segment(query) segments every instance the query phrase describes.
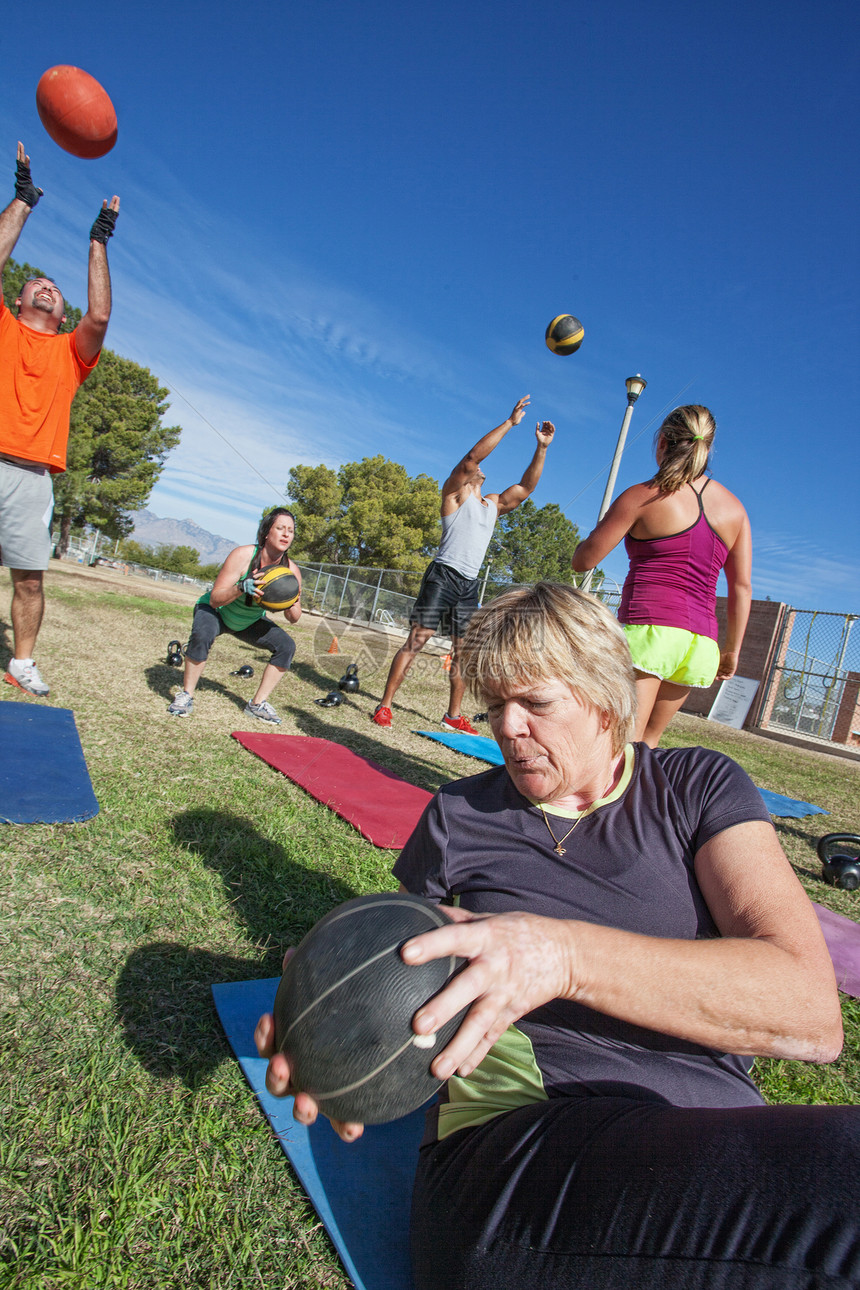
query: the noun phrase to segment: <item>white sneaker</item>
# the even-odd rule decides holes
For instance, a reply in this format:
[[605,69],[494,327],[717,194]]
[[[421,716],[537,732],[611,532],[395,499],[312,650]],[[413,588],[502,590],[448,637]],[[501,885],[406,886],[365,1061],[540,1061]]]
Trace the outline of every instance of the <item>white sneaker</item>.
[[257,705],[249,701],[244,709],[244,713],[274,724],[280,724],[281,720],[272,706],[267,701],[263,701]]
[[43,681],[33,660],[29,659],[20,660],[12,658],[9,662],[7,671],[4,680],[38,697],[46,697],[49,693],[49,686]]
[[185,690],[180,690],[168,708],[168,713],[176,716],[183,717],[189,715],[193,709],[193,695]]

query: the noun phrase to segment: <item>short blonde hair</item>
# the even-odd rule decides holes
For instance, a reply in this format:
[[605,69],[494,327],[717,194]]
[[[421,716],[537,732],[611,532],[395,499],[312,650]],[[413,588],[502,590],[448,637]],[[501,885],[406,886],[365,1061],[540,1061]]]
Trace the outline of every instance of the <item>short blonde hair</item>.
[[665,419],[655,437],[655,448],[662,437],[665,445],[665,452],[663,460],[651,482],[664,493],[674,493],[686,484],[700,477],[706,469],[716,430],[716,422],[709,409],[701,405],[685,405],[675,409]]
[[608,609],[594,596],[569,585],[543,582],[504,593],[474,614],[463,642],[460,660],[461,674],[478,701],[486,700],[488,686],[498,682],[527,683],[561,681],[568,685],[578,698],[608,715],[614,754],[619,753],[632,736],[636,709],[635,681],[628,645],[622,628]]

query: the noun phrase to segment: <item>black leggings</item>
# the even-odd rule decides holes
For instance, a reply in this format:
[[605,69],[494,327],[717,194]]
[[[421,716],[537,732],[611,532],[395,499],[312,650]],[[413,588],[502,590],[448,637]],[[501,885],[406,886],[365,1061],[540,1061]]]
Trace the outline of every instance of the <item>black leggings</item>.
[[416,1290],[692,1290],[856,1290],[860,1285],[860,1106],[770,1106],[729,1109],[692,1109],[619,1097],[560,1098],[518,1109],[477,1128],[463,1130],[422,1149],[413,1197],[412,1244]]
[[247,643],[269,649],[272,653],[271,664],[284,672],[289,669],[296,650],[295,641],[278,625],[263,617],[240,631],[235,631],[226,625],[212,606],[204,603],[195,605],[191,634],[186,649],[186,657],[193,662],[202,662],[207,659],[212,645],[220,633],[226,632]]

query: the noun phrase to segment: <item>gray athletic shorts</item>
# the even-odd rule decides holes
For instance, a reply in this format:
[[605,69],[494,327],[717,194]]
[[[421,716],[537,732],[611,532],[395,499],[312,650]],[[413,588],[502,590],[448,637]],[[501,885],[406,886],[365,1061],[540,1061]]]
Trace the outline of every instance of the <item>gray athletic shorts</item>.
[[16,464],[0,458],[0,564],[10,568],[24,570],[46,570],[49,566],[51,547],[50,523],[53,511],[53,491],[51,474],[45,466]]

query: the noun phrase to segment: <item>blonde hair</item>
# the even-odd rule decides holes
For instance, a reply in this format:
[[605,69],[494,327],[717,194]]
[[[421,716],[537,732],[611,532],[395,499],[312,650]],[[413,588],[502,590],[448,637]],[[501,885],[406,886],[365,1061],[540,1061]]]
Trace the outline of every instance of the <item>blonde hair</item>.
[[716,422],[710,410],[700,405],[686,405],[675,409],[665,419],[655,437],[655,447],[662,437],[665,447],[664,458],[650,483],[665,493],[674,493],[684,485],[700,477],[706,468],[716,429]]
[[502,594],[473,616],[461,648],[460,673],[479,702],[487,699],[487,688],[495,682],[531,683],[557,680],[566,683],[580,700],[607,714],[614,755],[621,751],[632,735],[636,708],[634,673],[625,634],[614,616],[596,597],[568,585],[540,582],[531,587],[520,588]]

